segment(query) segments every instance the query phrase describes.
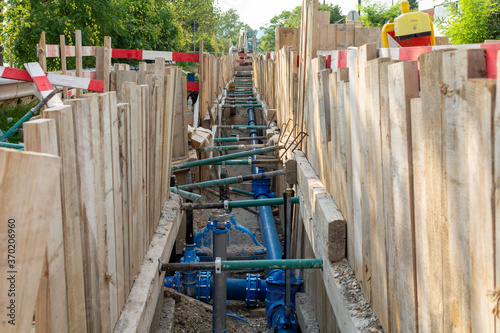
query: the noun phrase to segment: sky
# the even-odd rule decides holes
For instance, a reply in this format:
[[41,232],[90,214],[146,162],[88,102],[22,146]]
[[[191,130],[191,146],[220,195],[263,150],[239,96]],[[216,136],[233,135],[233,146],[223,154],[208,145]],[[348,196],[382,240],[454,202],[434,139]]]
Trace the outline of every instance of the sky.
[[[290,10],[302,4],[302,0],[219,0],[219,5],[222,10],[225,11],[232,8],[236,9],[242,22],[249,24],[253,29],[257,29],[269,22],[271,18],[285,10]],[[326,3],[336,4],[340,5],[343,13],[346,14],[351,10],[355,10],[357,6],[357,0],[327,0]],[[421,0],[419,3],[419,9],[428,9],[443,2],[445,0]],[[390,4],[392,0],[378,0]],[[323,0],[319,0],[321,4]]]

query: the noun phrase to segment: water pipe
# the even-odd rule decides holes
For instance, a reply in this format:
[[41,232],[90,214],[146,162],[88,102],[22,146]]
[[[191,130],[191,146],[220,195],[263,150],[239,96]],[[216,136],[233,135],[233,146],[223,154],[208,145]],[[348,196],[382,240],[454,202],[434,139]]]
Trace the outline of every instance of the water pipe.
[[181,169],[189,168],[202,165],[209,165],[216,162],[220,162],[249,156],[263,154],[275,151],[283,148],[283,146],[269,146],[271,147],[262,148],[249,151],[245,151],[216,157],[208,158],[201,160],[182,163],[177,164],[172,166],[173,171]]
[[247,196],[252,197],[254,197],[254,193],[252,192],[246,191],[241,189],[230,187],[229,186],[229,190],[236,193]]
[[246,130],[247,129],[267,129],[270,127],[259,125],[260,126],[254,125],[220,125],[219,128],[236,129]]
[[275,164],[281,161],[282,160],[277,159],[261,160],[253,160],[250,159],[246,160],[232,160],[221,162],[217,162],[210,164],[213,165],[222,165],[222,163],[225,163],[225,165],[243,165],[262,164]]
[[34,107],[29,110],[23,117],[6,132],[0,137],[0,141],[7,141],[9,137],[10,137],[14,134],[22,127],[23,123],[27,121],[37,114],[39,111],[59,90],[56,88],[48,95]]
[[248,149],[261,148],[266,147],[266,144],[253,144],[249,145],[236,145],[218,146],[214,146],[202,147],[198,149],[199,152],[212,151],[220,151],[235,150]]
[[[263,270],[267,271],[272,270],[297,269],[323,269],[323,260],[321,259],[267,259],[259,260],[261,259],[253,260],[224,260],[220,262],[220,269],[223,271],[246,271]],[[211,262],[172,263],[165,263],[161,264],[161,271],[175,271],[204,270],[213,271],[217,265],[215,261]]]
[[[215,137],[214,142],[232,142],[247,141],[254,140],[254,138],[250,137],[242,137],[236,136],[234,137],[220,138],[216,138]],[[267,138],[264,136],[259,136],[261,137],[257,137],[257,139],[264,140]]]
[[[265,207],[269,207],[269,212],[266,213],[267,215],[265,223],[269,223],[274,222],[270,206],[275,206],[285,204],[283,198],[269,198],[266,194],[262,194],[257,197],[257,199],[249,200],[230,201],[226,200],[224,202],[199,204],[187,204],[189,203],[182,204],[181,208],[182,210],[205,209],[219,209],[223,208],[228,210],[235,208],[254,207],[258,207],[261,214],[263,213],[260,208]],[[292,197],[291,200],[293,204],[299,204],[299,197]],[[267,229],[267,227],[263,229]]]
[[[285,170],[278,170],[276,171],[272,171],[264,173],[248,175],[242,176],[242,175],[235,177],[230,177],[221,179],[213,180],[191,184],[182,185],[177,188],[184,191],[188,190],[199,189],[210,187],[240,183],[246,181],[259,179],[263,178],[276,176],[285,175]],[[171,189],[176,188],[172,187]]]
[[226,104],[222,105],[222,108],[226,108],[243,107],[262,107],[262,104],[243,104],[239,105],[233,104],[234,105],[229,104]]
[[171,192],[179,194],[182,198],[188,199],[199,202],[199,203],[203,204],[206,202],[207,198],[206,196],[202,195],[200,195],[180,189],[178,191],[177,187],[171,187]]
[[0,142],[0,147],[5,148],[9,148],[13,149],[24,150],[25,147],[24,144],[17,144],[5,142]]

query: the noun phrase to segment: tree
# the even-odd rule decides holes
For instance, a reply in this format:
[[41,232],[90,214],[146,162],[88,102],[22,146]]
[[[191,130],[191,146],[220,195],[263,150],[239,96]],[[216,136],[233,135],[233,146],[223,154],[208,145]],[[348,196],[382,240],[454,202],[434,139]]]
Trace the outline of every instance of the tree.
[[[24,63],[37,61],[36,47],[42,31],[46,31],[46,40],[48,44],[59,44],[59,35],[64,34],[66,38],[66,45],[74,45],[74,31],[78,29],[82,30],[82,45],[102,46],[104,36],[111,36],[113,48],[169,50],[178,46],[176,40],[179,34],[179,30],[172,22],[172,16],[170,10],[165,2],[158,0],[125,0],[118,2],[114,0],[55,0],[42,2],[35,0],[7,0],[4,21],[4,34],[0,36],[0,42],[7,46],[8,50],[13,56],[14,65],[21,68]],[[55,70],[60,68],[59,59],[50,57],[47,61],[48,70]],[[84,57],[84,67],[95,67],[95,61],[88,57]],[[74,58],[68,58],[68,68],[72,68],[74,64]]]
[[438,26],[450,39],[453,44],[476,43],[484,42],[487,39],[496,39],[500,38],[500,0],[459,0],[457,5],[457,2],[447,1],[445,4],[447,8],[448,17],[444,19],[436,21]]
[[398,2],[391,6],[386,5],[385,3],[375,2],[367,2],[359,7],[361,11],[360,20],[364,26],[374,26],[372,27],[382,26],[388,23],[393,22],[396,17],[400,15],[400,3]]
[[418,10],[419,8],[418,1],[416,0],[408,0],[410,8],[410,11]]

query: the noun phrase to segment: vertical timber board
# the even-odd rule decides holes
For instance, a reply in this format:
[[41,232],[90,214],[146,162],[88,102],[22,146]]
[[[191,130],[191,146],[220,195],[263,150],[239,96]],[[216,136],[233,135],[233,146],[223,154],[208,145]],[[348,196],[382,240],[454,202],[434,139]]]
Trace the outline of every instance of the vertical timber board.
[[362,286],[365,297],[370,303],[371,299],[371,280],[370,249],[371,236],[370,235],[370,211],[369,206],[371,202],[369,196],[367,172],[368,167],[367,146],[369,139],[367,138],[366,121],[367,110],[366,99],[367,95],[366,91],[372,87],[366,88],[365,82],[366,80],[365,65],[367,61],[376,58],[376,44],[366,44],[358,48],[358,85],[357,99],[358,101],[358,111],[360,123],[359,134],[361,139],[360,144],[360,180],[361,184],[362,234],[362,252],[363,264],[362,269],[363,271],[362,276],[358,276],[358,280],[362,278]]
[[[182,97],[183,95],[182,75],[177,74],[175,77],[174,87],[175,91],[173,101],[172,101],[174,109],[174,132],[173,134],[176,140],[176,144],[173,146],[173,150],[172,157],[183,157],[188,155],[187,128],[185,128],[186,120],[186,116],[183,105],[184,102]],[[211,85],[214,83],[210,80],[206,80],[207,84]],[[210,100],[214,99],[207,93],[207,98]],[[208,107],[207,108],[208,112],[211,113]]]
[[[0,224],[0,249],[5,255],[5,265],[7,265],[9,245],[8,229],[15,230],[16,261],[12,269],[16,271],[15,276],[16,291],[15,300],[15,319],[4,314],[0,320],[0,331],[9,332],[13,326],[8,321],[13,319],[18,332],[27,332],[31,330],[33,316],[39,284],[43,267],[50,226],[54,218],[54,212],[60,208],[60,178],[61,162],[60,158],[52,155],[18,151],[0,148],[0,203],[0,218],[3,223]],[[1,279],[0,288],[1,294],[0,305],[6,314],[13,298],[7,296],[10,288],[12,272],[4,268],[0,274]],[[28,203],[30,209],[26,209],[26,205],[19,205],[20,201]],[[34,174],[32,170],[44,170],[43,174],[39,173]],[[26,178],[26,174],[32,174],[30,178]]]
[[[495,219],[494,223],[495,237],[495,286],[500,286],[500,222],[500,217],[500,129],[498,124],[500,124],[500,104],[497,97],[500,96],[500,76],[497,76],[497,90],[496,95],[497,99],[495,104],[493,133],[494,137],[494,181],[495,191],[494,195],[495,199]],[[497,317],[496,324],[496,332],[500,332],[500,322]],[[500,62],[500,54],[497,54],[497,69]]]
[[46,59],[46,44],[45,31],[42,31],[37,50],[37,56],[39,59],[39,63],[44,72],[48,71],[47,70]]
[[449,273],[442,278],[450,278],[443,282],[444,315],[445,331],[451,327],[459,330],[470,331],[472,326],[471,317],[471,275],[470,238],[472,226],[468,208],[468,203],[471,199],[469,191],[469,166],[462,160],[468,154],[467,145],[468,141],[469,125],[467,117],[467,78],[477,78],[485,74],[486,68],[484,50],[445,51],[442,55],[443,75],[442,83],[440,90],[444,100],[442,120],[444,168],[443,185],[443,220],[447,222],[448,238],[444,243],[443,269]]
[[[147,228],[146,244],[149,244],[151,238],[154,231],[153,227],[154,213],[154,199],[155,197],[153,193],[155,187],[154,183],[155,159],[156,135],[156,121],[157,99],[155,98],[158,88],[157,83],[156,70],[154,74],[146,74],[146,83],[149,88],[148,93],[149,101],[148,110],[146,114],[147,122],[147,136],[146,134],[147,146],[146,154],[147,156],[147,165],[146,184],[147,182],[146,205],[147,209],[146,211],[148,223]],[[155,66],[156,68],[156,61]]]
[[[68,316],[67,283],[65,271],[66,267],[64,254],[65,250],[63,237],[62,206],[58,203],[54,212],[54,217],[51,223],[46,252],[47,284],[47,300],[49,308],[42,310],[50,316],[47,320],[50,330],[46,332],[59,331],[63,332],[68,330]],[[37,119],[23,124],[26,151],[49,154],[59,156],[56,126],[55,120],[49,119]],[[59,189],[55,199],[61,198],[61,189]],[[36,318],[42,319],[37,314]]]
[[488,293],[495,289],[494,239],[494,205],[493,168],[493,153],[492,148],[493,136],[492,132],[496,90],[496,80],[490,79],[470,79],[467,83],[467,107],[466,112],[468,132],[467,149],[469,186],[469,216],[478,222],[470,230],[471,290],[471,328],[473,332],[493,332],[495,328],[495,317],[491,312],[491,305]]
[[[329,74],[331,73],[331,69],[322,69],[317,73],[318,79],[318,106],[319,126],[317,129],[319,130],[322,149],[322,155],[320,156],[321,174],[321,178],[323,183],[330,193],[332,192],[331,187],[331,152],[328,148],[329,141],[331,143],[330,102],[330,96],[329,92],[330,88],[329,83]],[[324,61],[326,66],[326,58]]]
[[110,80],[111,66],[112,52],[111,37],[105,35],[104,40],[104,44],[103,65],[103,72],[104,78],[103,76],[104,86],[104,92],[106,92],[110,91]]
[[[75,30],[75,52],[76,72],[76,76],[78,77],[82,77],[82,39],[81,30]],[[76,95],[78,99],[81,95],[83,90],[81,89],[76,89]]]
[[387,302],[387,263],[386,240],[386,228],[383,211],[384,204],[383,187],[383,180],[382,176],[384,167],[382,160],[381,110],[380,89],[380,77],[379,72],[380,64],[390,60],[387,58],[378,58],[366,62],[365,69],[366,115],[366,152],[367,164],[366,185],[368,189],[369,201],[369,212],[370,234],[369,250],[371,275],[371,301],[373,308],[383,327],[388,327]]
[[[116,271],[115,280],[117,291],[117,314],[118,316],[125,302],[125,294],[124,281],[125,277],[124,266],[124,246],[123,223],[123,187],[121,174],[120,157],[119,121],[118,116],[116,94],[115,92],[111,92],[106,96],[109,98],[110,114],[109,113],[111,132],[111,154],[113,186],[114,214],[115,247],[116,259]],[[113,327],[115,321],[111,320],[112,325]]]
[[414,183],[415,219],[417,278],[419,330],[424,331],[443,332],[443,324],[446,320],[443,309],[447,307],[448,302],[444,295],[444,250],[447,246],[447,227],[445,222],[442,218],[442,188],[443,166],[442,138],[443,100],[439,86],[443,79],[443,59],[441,50],[423,54],[419,57],[420,69],[421,99],[411,100]]
[[161,206],[163,203],[161,193],[162,177],[161,168],[162,164],[163,138],[163,119],[165,108],[164,100],[165,70],[165,61],[160,58],[155,61],[155,73],[157,80],[156,95],[155,93],[157,111],[156,109],[156,118],[155,122],[156,128],[155,132],[156,136],[155,143],[155,153],[154,151],[155,159],[154,184],[154,198],[155,202],[153,220],[155,227],[152,231],[154,231],[159,220],[161,212]]
[[98,110],[91,109],[91,99],[77,99],[73,100],[66,100],[64,104],[73,106],[73,118],[75,131],[76,155],[80,196],[80,208],[84,275],[87,323],[87,332],[101,332],[101,312],[100,285],[100,268],[99,251],[106,252],[98,245],[101,238],[104,242],[101,209],[97,203],[96,196],[101,199],[100,204],[102,204],[102,195],[97,189],[102,183],[95,183],[96,171],[94,166],[98,166],[100,157],[95,150],[94,138],[100,137],[99,133],[94,137],[94,132],[99,131],[99,124],[94,130],[92,118],[97,118],[99,114],[91,115]]
[[149,85],[139,85],[137,91],[141,98],[141,120],[142,124],[141,129],[142,168],[141,179],[141,220],[140,218],[141,223],[140,227],[142,236],[141,251],[139,255],[139,266],[143,257],[147,250],[149,243],[149,224],[147,200],[148,195],[147,194],[149,186],[147,181],[148,167],[148,137],[149,119],[148,115],[149,105]]
[[[60,35],[60,53],[61,69],[61,73],[62,75],[66,75],[67,66],[66,59],[65,37],[65,35]],[[67,99],[68,97],[68,89],[67,87],[63,87],[63,99]]]
[[67,286],[68,312],[68,323],[69,331],[74,332],[86,332],[86,315],[85,302],[84,279],[81,242],[82,240],[82,234],[80,228],[81,221],[79,208],[78,183],[75,144],[75,132],[73,122],[73,115],[71,106],[59,106],[45,110],[44,117],[55,120],[57,135],[59,153],[62,161],[61,180],[61,189],[63,222],[64,246],[64,253],[66,265],[66,281],[71,281]]
[[120,171],[122,199],[123,208],[122,211],[123,224],[122,222],[123,244],[123,255],[124,277],[123,285],[124,291],[124,301],[126,301],[127,296],[132,284],[131,283],[131,257],[130,253],[131,241],[131,237],[129,234],[129,230],[132,216],[131,211],[131,189],[130,136],[130,109],[129,104],[125,103],[117,104],[118,134],[120,157],[119,163]]
[[[383,183],[383,220],[385,224],[386,234],[386,248],[387,258],[386,271],[388,283],[392,281],[394,272],[390,271],[390,267],[395,267],[395,256],[388,255],[395,252],[395,235],[393,209],[393,193],[392,184],[393,180],[392,169],[390,119],[391,115],[390,111],[389,94],[388,67],[397,61],[390,61],[384,62],[379,65],[380,88],[379,92],[380,96],[381,126],[382,163],[383,167],[382,179]],[[389,319],[389,325],[383,329],[390,330],[392,324],[394,301],[390,294],[389,285],[387,298],[388,302],[387,315]]]
[[413,197],[413,181],[412,158],[410,99],[419,96],[417,61],[395,63],[388,67],[390,112],[391,116],[390,122],[393,182],[393,203],[395,235],[395,252],[389,252],[389,256],[395,256],[396,266],[388,269],[395,275],[389,285],[394,289],[390,296],[395,298],[394,308],[396,312],[393,316],[397,324],[394,329],[406,332],[418,332],[415,261],[415,235]]
[[107,264],[106,277],[106,281],[109,291],[108,299],[109,298],[110,327],[112,327],[118,318],[118,292],[116,280],[117,280],[117,255],[115,246],[116,242],[115,227],[115,207],[114,192],[113,169],[112,140],[111,142],[111,109],[109,93],[98,94],[98,111],[100,130],[100,137],[102,145],[101,153],[102,165],[102,177],[103,197],[106,243],[106,258]]

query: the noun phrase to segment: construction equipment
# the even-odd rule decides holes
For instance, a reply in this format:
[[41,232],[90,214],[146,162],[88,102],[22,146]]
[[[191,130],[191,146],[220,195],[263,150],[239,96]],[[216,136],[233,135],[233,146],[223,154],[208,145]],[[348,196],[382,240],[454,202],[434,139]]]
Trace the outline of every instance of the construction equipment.
[[390,39],[392,39],[392,44],[397,47],[431,46],[436,45],[433,24],[431,18],[427,13],[419,12],[410,12],[409,2],[404,0],[401,4],[401,15],[394,19],[394,23],[389,23],[384,26],[381,33],[382,37],[383,47],[387,48],[391,47]]

